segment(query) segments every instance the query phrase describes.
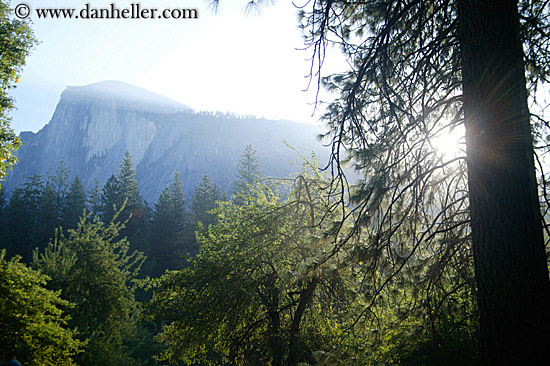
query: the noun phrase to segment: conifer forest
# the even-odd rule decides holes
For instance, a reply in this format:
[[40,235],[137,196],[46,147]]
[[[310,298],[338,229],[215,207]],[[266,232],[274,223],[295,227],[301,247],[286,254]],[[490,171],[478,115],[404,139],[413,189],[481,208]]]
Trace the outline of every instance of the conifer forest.
[[[177,171],[154,203],[143,200],[132,154],[127,150],[110,178],[88,189],[63,160],[52,175],[33,174],[11,192],[0,187],[0,363],[15,359],[23,366],[269,365],[273,366],[400,365],[550,365],[549,211],[550,207],[548,88],[550,77],[550,0],[311,0],[297,8],[297,22],[310,57],[310,87],[330,92],[334,97],[320,115],[329,158],[297,153],[298,172],[288,176],[266,176],[254,146],[248,145],[241,154],[228,191],[221,188],[207,171],[189,196],[184,193],[183,172]],[[39,42],[33,34],[32,23],[14,17],[9,1],[0,0],[0,180],[17,164],[16,150],[22,142],[10,126],[9,112],[18,104],[12,95],[27,58]],[[346,60],[347,70],[327,76],[323,64],[336,52]],[[251,0],[248,7],[267,7],[271,1]],[[208,0],[213,10],[225,1]]]

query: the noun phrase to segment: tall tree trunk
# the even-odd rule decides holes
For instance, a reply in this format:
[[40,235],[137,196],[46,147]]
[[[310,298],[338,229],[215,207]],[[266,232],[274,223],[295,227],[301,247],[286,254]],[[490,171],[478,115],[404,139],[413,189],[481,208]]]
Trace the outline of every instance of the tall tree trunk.
[[280,293],[276,285],[276,276],[277,276],[275,268],[271,266],[273,273],[266,278],[264,282],[264,285],[267,290],[265,294],[260,294],[263,302],[267,309],[267,313],[270,319],[269,330],[269,346],[271,353],[271,366],[283,366],[283,341],[281,335],[280,302]]
[[460,36],[468,169],[472,235],[481,329],[482,354],[486,365],[542,365],[545,359],[550,363],[550,321],[550,287],[544,245],[540,209],[538,199],[524,69],[522,44],[519,34],[518,3],[513,0],[458,0],[460,23]]

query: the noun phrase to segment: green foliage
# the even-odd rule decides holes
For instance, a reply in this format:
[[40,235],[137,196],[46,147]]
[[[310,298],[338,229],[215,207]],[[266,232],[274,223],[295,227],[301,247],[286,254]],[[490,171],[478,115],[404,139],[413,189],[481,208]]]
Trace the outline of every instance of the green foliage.
[[77,175],[69,187],[69,190],[66,195],[65,203],[62,210],[62,227],[66,229],[73,228],[77,226],[79,219],[83,213],[86,209],[86,205],[87,199],[85,189],[80,179]]
[[150,255],[150,249],[146,234],[147,224],[146,208],[140,195],[138,185],[136,178],[136,171],[133,165],[133,160],[128,150],[127,150],[123,159],[116,177],[118,182],[119,192],[118,200],[124,202],[124,208],[119,215],[120,220],[127,220],[125,227],[121,231],[121,235],[126,236],[132,247],[143,252],[147,255]]
[[[79,340],[89,342],[76,360],[82,365],[108,363],[136,365],[164,349],[151,338],[163,327],[158,339],[165,344],[162,362],[294,365],[387,365],[475,364],[479,361],[475,297],[468,229],[462,222],[467,213],[461,191],[455,194],[437,185],[440,174],[425,180],[423,190],[430,192],[430,202],[413,206],[408,195],[389,200],[382,196],[376,198],[381,211],[372,211],[369,221],[358,221],[361,225],[342,224],[340,215],[355,215],[354,210],[330,211],[342,196],[336,184],[306,170],[316,170],[316,162],[310,163],[300,175],[270,186],[255,180],[238,196],[243,199],[220,203],[217,185],[206,174],[197,188],[191,206],[195,217],[203,217],[203,224],[197,226],[200,252],[185,269],[171,272],[153,281],[158,285],[150,307],[153,322],[140,326],[136,324],[138,309],[133,288],[139,254],[130,255],[129,241],[120,240],[122,225],[114,209],[125,213],[122,177],[127,176],[129,191],[136,191],[129,156],[120,167],[127,172],[113,175],[103,189],[104,209],[109,196],[112,222],[107,225],[90,215],[79,220],[65,236],[60,230],[46,249],[36,253],[34,264],[52,278],[48,286],[73,303],[68,326],[77,328]],[[28,252],[61,222],[70,227],[68,218],[82,212],[85,195],[77,177],[69,187],[65,170],[62,166],[45,184],[37,174],[15,191],[7,205],[0,197],[2,236],[24,239],[9,247],[12,253]],[[149,237],[154,267],[147,268],[147,274],[158,276],[168,269],[181,269],[180,253],[193,251],[191,233],[195,230],[186,207],[180,176],[177,172],[171,184],[165,188],[153,210]],[[99,191],[96,185],[88,200],[98,213]],[[375,196],[384,191],[379,181],[366,182]],[[360,198],[364,187],[359,186],[354,193]],[[383,217],[385,212],[391,213],[391,219]]]
[[[316,2],[302,13],[301,22],[306,34],[306,41],[321,60],[330,42],[339,45],[350,66],[348,71],[325,78],[320,82],[339,96],[328,107],[323,117],[330,131],[325,136],[333,145],[331,161],[337,182],[334,187],[347,187],[343,166],[347,165],[361,175],[361,180],[340,194],[340,207],[349,207],[350,211],[341,215],[341,221],[350,223],[353,229],[346,233],[357,241],[342,247],[350,256],[350,263],[361,277],[360,286],[363,290],[354,303],[355,327],[363,328],[367,336],[368,360],[373,364],[453,364],[448,360],[462,361],[460,347],[470,348],[471,362],[477,359],[477,318],[469,220],[469,208],[465,154],[458,145],[453,153],[446,153],[436,146],[451,132],[458,132],[457,141],[445,142],[459,144],[464,135],[460,76],[461,66],[457,41],[456,1],[391,1]],[[461,311],[456,311],[455,304],[461,304]]]
[[5,196],[4,189],[0,187],[0,219],[2,219],[7,205],[6,197]]
[[90,216],[92,217],[96,216],[101,218],[102,208],[103,210],[102,203],[102,191],[99,187],[98,181],[96,179],[94,186],[87,192],[86,196],[86,200]]
[[68,222],[63,222],[65,210],[78,208],[77,202],[67,202],[68,190],[67,180],[69,171],[65,164],[61,162],[55,175],[51,176],[44,182],[42,176],[36,174],[28,178],[22,187],[16,188],[12,194],[8,204],[5,208],[5,219],[0,222],[9,256],[20,254],[25,262],[30,261],[34,248],[44,249],[58,226],[62,224],[67,228],[73,227],[77,224],[73,221],[71,227]]
[[5,247],[8,251],[8,255],[11,256],[18,254],[22,256],[24,261],[29,261],[32,257],[32,250],[41,243],[36,240],[38,219],[37,215],[41,204],[41,194],[44,188],[42,177],[38,175],[34,175],[25,182],[22,187],[17,188],[12,194],[5,210],[5,219],[0,223],[3,227],[2,233]]
[[10,127],[10,120],[7,114],[14,108],[13,99],[9,96],[9,92],[14,88],[19,79],[19,74],[25,63],[25,60],[36,43],[32,30],[29,28],[28,23],[20,20],[12,16],[12,11],[6,2],[3,0],[0,3],[0,181],[5,177],[7,169],[11,168],[16,161],[16,157],[12,154],[20,145],[20,141],[13,131]]
[[250,188],[249,200],[245,204],[237,205],[232,202],[221,202],[214,211],[215,223],[199,232],[200,251],[188,268],[167,273],[159,280],[151,304],[151,310],[155,319],[166,324],[160,338],[168,347],[161,358],[169,363],[180,360],[188,364],[247,364],[296,365],[300,362],[314,362],[316,354],[333,352],[344,335],[340,326],[340,317],[344,315],[335,305],[337,301],[345,302],[346,292],[344,284],[339,275],[337,263],[326,258],[333,244],[327,238],[332,236],[325,226],[319,227],[324,205],[316,190],[322,183],[312,178],[298,176],[291,197],[284,201],[268,187],[258,184]]
[[[125,227],[121,231],[121,235],[126,236],[132,247],[150,256],[150,248],[147,239],[147,221],[146,208],[139,193],[138,184],[136,178],[136,172],[133,166],[133,161],[129,151],[125,151],[125,156],[121,161],[120,168],[116,175],[112,175],[106,182],[102,190],[101,201],[101,206],[102,210],[101,217],[103,222],[110,222],[116,215],[120,221],[126,221]],[[121,207],[125,208],[119,212]]]
[[[133,166],[133,160],[128,150],[126,149],[125,156],[121,162],[120,168],[117,177],[120,187],[120,193],[124,201],[126,201],[126,208],[127,212],[135,215],[137,210],[141,210],[143,207],[143,203],[139,191],[138,184],[136,178],[136,171]],[[124,214],[121,218],[125,218]]]
[[25,366],[74,366],[73,358],[81,349],[83,343],[75,339],[75,331],[68,329],[67,325],[68,317],[63,313],[63,309],[70,308],[70,303],[60,298],[59,293],[45,288],[49,277],[22,264],[19,257],[15,257],[8,261],[5,258],[6,250],[0,250],[0,330],[0,360],[18,359]]
[[356,315],[368,307],[369,314],[363,318],[358,318],[355,327],[364,329],[364,365],[477,365],[481,364],[479,349],[478,318],[473,281],[465,283],[452,289],[445,288],[442,284],[452,285],[454,281],[443,280],[438,284],[439,290],[426,299],[422,299],[416,292],[419,288],[410,282],[414,279],[421,282],[420,275],[421,271],[416,270],[406,276],[395,276],[380,294],[375,296],[376,288],[361,294],[356,301],[354,312]]
[[106,226],[96,218],[91,220],[83,216],[76,229],[69,230],[67,238],[60,230],[42,254],[35,250],[33,265],[51,277],[50,287],[61,292],[62,297],[72,302],[74,306],[70,311],[71,319],[69,324],[78,329],[79,338],[88,342],[83,353],[77,359],[79,365],[96,365],[113,363],[119,365],[135,365],[136,361],[130,355],[125,345],[132,337],[136,328],[137,305],[134,295],[134,282],[144,258],[140,252],[129,253],[129,244],[127,240],[119,238],[119,232],[124,224],[112,222]]
[[121,194],[121,190],[120,183],[114,174],[107,179],[102,189],[101,196],[101,217],[104,222],[109,222],[114,217],[116,213],[124,203],[124,200]]
[[258,159],[256,152],[251,145],[247,145],[241,156],[240,162],[236,176],[232,184],[233,194],[233,201],[238,204],[243,203],[244,197],[249,189],[260,177],[260,169]]
[[177,171],[171,184],[164,189],[155,205],[152,216],[150,233],[151,253],[151,259],[154,263],[155,269],[152,274],[159,277],[165,270],[181,268],[183,263],[182,257],[184,254],[197,251],[191,246],[193,242],[192,238],[186,235],[189,230],[190,224],[183,191],[183,185],[181,180],[179,171]]
[[195,190],[191,200],[191,210],[194,222],[207,226],[214,222],[214,216],[209,212],[216,207],[218,201],[221,197],[217,184],[205,173],[200,181],[195,188]]
[[143,208],[143,204],[139,193],[138,184],[135,177],[136,172],[133,166],[133,161],[128,149],[124,157],[121,161],[120,168],[116,175],[114,174],[109,177],[102,190],[102,220],[105,222],[110,222],[124,204],[126,208],[120,213],[119,218],[123,220],[127,220],[133,215],[139,215]]

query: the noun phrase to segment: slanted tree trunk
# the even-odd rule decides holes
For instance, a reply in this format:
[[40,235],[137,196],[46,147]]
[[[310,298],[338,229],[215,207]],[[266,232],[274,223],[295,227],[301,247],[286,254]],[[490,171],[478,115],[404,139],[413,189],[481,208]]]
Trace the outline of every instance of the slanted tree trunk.
[[319,282],[319,278],[314,278],[309,281],[305,289],[300,294],[298,305],[295,311],[292,321],[289,334],[289,354],[287,360],[287,365],[292,366],[296,366],[300,360],[300,354],[301,352],[299,342],[300,325],[304,314],[313,297],[316,288]]
[[550,364],[550,286],[544,246],[541,217],[537,189],[523,59],[522,43],[519,36],[518,3],[513,0],[458,0],[460,23],[460,37],[467,150],[467,158],[472,235],[481,329],[482,354],[486,365],[535,365]]

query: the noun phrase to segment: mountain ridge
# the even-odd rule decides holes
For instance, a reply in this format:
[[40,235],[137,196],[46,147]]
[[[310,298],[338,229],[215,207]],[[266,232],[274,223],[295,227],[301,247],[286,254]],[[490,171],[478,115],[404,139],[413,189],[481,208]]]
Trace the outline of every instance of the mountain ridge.
[[222,190],[229,192],[242,151],[249,143],[257,151],[262,169],[267,176],[283,177],[300,168],[290,166],[290,162],[297,159],[298,154],[284,145],[283,140],[306,155],[314,152],[318,155],[328,155],[316,138],[320,131],[317,127],[292,121],[245,118],[224,114],[196,113],[187,106],[141,88],[117,81],[106,81],[84,86],[68,87],[62,94],[50,122],[37,132],[23,132],[19,135],[24,145],[15,153],[20,161],[9,174],[3,185],[8,193],[25,182],[25,177],[35,174],[50,175],[54,174],[60,161],[64,161],[71,170],[70,180],[78,174],[87,189],[92,188],[96,181],[102,186],[110,175],[116,173],[126,150],[132,155],[142,196],[150,202],[155,202],[165,185],[170,182],[176,170],[180,170],[187,198],[191,195],[196,184],[205,172],[216,181]]

